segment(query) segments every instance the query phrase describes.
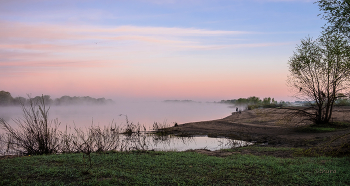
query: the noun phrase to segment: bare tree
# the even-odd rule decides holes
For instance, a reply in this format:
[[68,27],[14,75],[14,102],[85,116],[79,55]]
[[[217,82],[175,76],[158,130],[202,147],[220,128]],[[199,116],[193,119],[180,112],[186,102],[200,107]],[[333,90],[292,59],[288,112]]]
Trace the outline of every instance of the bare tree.
[[305,39],[301,40],[301,44],[297,46],[296,50],[289,61],[289,68],[290,74],[288,78],[288,84],[296,94],[295,97],[303,100],[310,101],[313,112],[304,112],[304,114],[317,124],[329,122],[332,116],[332,111],[334,103],[340,93],[348,93],[350,86],[350,46],[348,40],[343,36],[336,34],[325,34],[319,38],[314,40],[309,37]]

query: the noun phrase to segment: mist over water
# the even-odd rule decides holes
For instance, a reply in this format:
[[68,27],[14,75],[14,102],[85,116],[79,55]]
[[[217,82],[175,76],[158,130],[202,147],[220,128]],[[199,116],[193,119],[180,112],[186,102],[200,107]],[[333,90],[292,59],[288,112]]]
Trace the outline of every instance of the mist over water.
[[[63,106],[51,105],[49,112],[49,119],[52,120],[57,118],[60,123],[60,129],[65,129],[66,125],[72,127],[85,128],[94,125],[98,125],[102,127],[111,123],[112,121],[121,127],[125,126],[127,116],[129,122],[138,123],[145,126],[147,130],[150,130],[154,122],[162,123],[166,122],[169,126],[173,126],[175,122],[179,124],[201,121],[218,119],[223,118],[231,114],[236,109],[230,108],[228,104],[212,103],[186,102],[141,101],[133,102],[120,102],[115,104],[99,105],[93,105],[89,104],[83,105],[75,105]],[[11,124],[15,123],[11,119],[22,118],[22,111],[20,106],[13,106],[9,107],[0,107],[0,116]]]
[[[229,115],[237,109],[230,104],[216,103],[182,102],[143,101],[133,102],[122,102],[114,104],[98,105],[89,104],[71,105],[51,105],[49,111],[49,121],[56,119],[60,122],[59,130],[63,132],[67,128],[69,133],[75,130],[74,128],[86,129],[92,125],[101,127],[108,126],[113,122],[123,130],[126,126],[126,117],[128,121],[145,127],[147,131],[152,130],[153,122],[166,123],[168,127],[173,126],[175,122],[179,124],[190,122],[213,120],[223,118]],[[176,137],[166,136],[160,137],[149,135],[145,135],[147,143],[147,149],[164,150],[179,150],[179,151],[191,149],[205,148],[211,150],[217,150],[221,148],[230,148],[234,145],[232,140],[223,138],[209,138],[205,136],[185,137]],[[19,119],[23,118],[22,110],[20,106],[9,106],[5,107],[0,107],[0,117],[6,120],[12,127],[17,128],[17,126],[12,119]],[[242,141],[237,141],[239,145],[250,145]],[[6,151],[0,148],[0,155]],[[127,136],[122,135],[120,139],[126,139]],[[4,132],[3,129],[0,129],[0,134]],[[50,124],[53,128],[54,123]]]

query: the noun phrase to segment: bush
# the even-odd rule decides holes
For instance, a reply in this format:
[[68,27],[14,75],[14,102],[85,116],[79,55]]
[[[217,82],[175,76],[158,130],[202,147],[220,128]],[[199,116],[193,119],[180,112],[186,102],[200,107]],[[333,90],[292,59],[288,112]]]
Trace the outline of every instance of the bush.
[[[81,152],[87,155],[91,166],[91,159],[90,154],[94,152],[102,152],[118,150],[143,150],[147,149],[146,128],[143,126],[144,131],[141,131],[140,123],[136,125],[128,121],[126,116],[127,125],[125,129],[117,127],[113,121],[109,126],[101,127],[92,125],[85,130],[74,128],[73,132],[68,132],[68,125],[64,132],[58,131],[59,123],[57,119],[49,123],[48,116],[49,108],[45,107],[46,102],[43,95],[42,100],[29,98],[28,104],[21,102],[23,114],[23,118],[14,119],[13,121],[17,124],[17,127],[12,127],[2,118],[0,118],[0,126],[5,130],[5,134],[0,134],[0,149],[1,151],[6,144],[7,152],[12,154],[16,152],[19,154],[31,155],[35,154],[37,155],[57,153],[62,153]],[[121,138],[120,134],[125,134],[125,136]],[[50,126],[54,123],[53,127]]]
[[260,107],[258,106],[260,105],[255,104],[257,105],[248,105],[247,108],[248,110],[252,110]]
[[49,108],[46,108],[44,98],[42,95],[42,99],[35,101],[29,97],[29,106],[27,106],[22,103],[23,118],[12,120],[18,125],[18,129],[11,127],[4,119],[0,118],[0,124],[7,134],[7,143],[10,148],[16,151],[21,152],[25,154],[48,154],[57,152],[59,147],[59,133],[57,129],[59,125],[58,119],[53,121],[55,127],[51,127],[52,122],[48,122],[48,114]]

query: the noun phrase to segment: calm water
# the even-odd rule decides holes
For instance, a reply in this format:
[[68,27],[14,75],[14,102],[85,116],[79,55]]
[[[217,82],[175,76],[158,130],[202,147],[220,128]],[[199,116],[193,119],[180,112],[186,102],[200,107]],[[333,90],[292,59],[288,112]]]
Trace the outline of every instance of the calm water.
[[[223,118],[231,114],[234,110],[226,104],[212,103],[204,103],[158,102],[127,102],[123,103],[117,103],[114,105],[101,105],[59,106],[50,106],[49,119],[53,119],[57,118],[64,129],[66,125],[74,127],[74,126],[82,128],[90,126],[91,124],[103,126],[107,125],[113,121],[120,126],[124,126],[126,123],[126,115],[130,123],[139,123],[148,129],[152,126],[154,122],[165,123],[169,125],[174,125],[174,122],[181,123],[211,120]],[[11,119],[22,117],[22,112],[20,107],[0,107],[0,117],[4,118],[8,122],[12,123]]]
[[[92,125],[98,125],[102,127],[109,124],[113,121],[118,127],[124,128],[126,124],[126,118],[128,118],[129,122],[138,123],[145,126],[147,130],[151,130],[154,122],[158,122],[172,127],[176,121],[179,125],[183,123],[218,119],[223,118],[231,114],[235,110],[226,104],[212,103],[199,103],[193,102],[189,103],[175,102],[130,102],[128,103],[121,103],[113,105],[103,105],[57,106],[51,106],[49,113],[49,119],[57,119],[60,123],[60,130],[64,130],[66,126],[81,128],[86,128]],[[146,140],[148,145],[147,149],[162,150],[176,150],[181,151],[191,149],[200,149],[205,148],[211,150],[216,150],[222,148],[230,148],[234,144],[246,145],[239,141],[234,141],[223,138],[209,138],[205,136],[200,136],[189,138],[168,137],[158,138],[148,136]],[[0,107],[0,116],[10,123],[11,125],[15,126],[13,119],[22,117],[22,113],[20,107]]]
[[225,138],[212,138],[205,136],[198,136],[194,137],[190,137],[192,138],[184,137],[172,137],[168,139],[163,141],[159,141],[156,143],[149,143],[152,144],[149,148],[149,149],[160,150],[167,150],[165,151],[171,150],[184,151],[192,149],[207,149],[213,151],[217,150],[237,147],[250,145],[254,144],[248,142],[237,140],[233,140]]

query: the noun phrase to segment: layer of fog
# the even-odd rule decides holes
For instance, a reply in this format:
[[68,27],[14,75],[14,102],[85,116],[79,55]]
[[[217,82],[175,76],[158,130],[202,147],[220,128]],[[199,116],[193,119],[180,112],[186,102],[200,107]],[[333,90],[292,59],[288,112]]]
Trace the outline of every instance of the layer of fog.
[[[129,122],[138,123],[145,126],[149,131],[155,122],[165,123],[172,127],[175,122],[179,124],[190,122],[194,122],[201,121],[218,119],[226,117],[235,111],[236,107],[230,108],[228,104],[212,103],[186,102],[172,102],[152,101],[144,102],[146,101],[133,102],[129,102],[117,102],[116,104],[98,105],[73,105],[65,106],[51,105],[49,112],[49,119],[52,120],[57,118],[60,123],[60,129],[64,129],[66,125],[72,127],[85,128],[91,125],[95,125],[104,126],[110,124],[112,121],[121,127],[125,126],[127,116]],[[3,118],[12,125],[15,125],[11,119],[22,118],[22,111],[20,106],[0,107],[0,118]]]

